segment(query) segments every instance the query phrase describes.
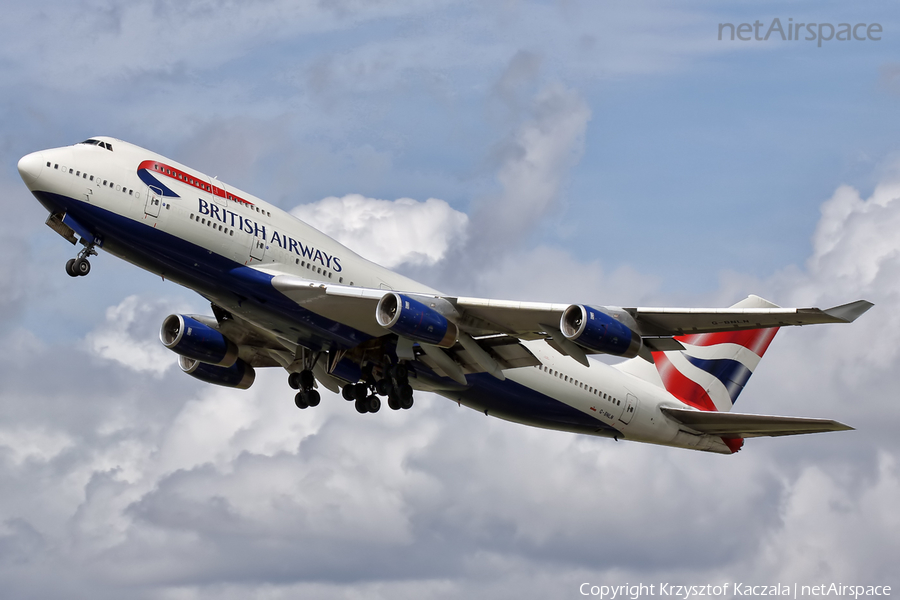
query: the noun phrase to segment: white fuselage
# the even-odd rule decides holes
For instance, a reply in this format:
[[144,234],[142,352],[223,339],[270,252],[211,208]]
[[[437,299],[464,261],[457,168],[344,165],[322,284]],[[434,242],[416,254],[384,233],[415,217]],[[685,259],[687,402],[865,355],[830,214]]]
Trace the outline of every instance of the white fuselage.
[[[146,269],[195,290],[220,306],[234,312],[290,347],[298,338],[281,334],[290,330],[314,343],[323,343],[323,331],[332,331],[317,321],[311,332],[269,307],[281,300],[274,295],[248,303],[255,296],[249,280],[247,290],[229,284],[225,275],[234,266],[246,266],[263,273],[289,275],[330,284],[431,294],[439,292],[365,259],[328,236],[273,205],[153,152],[110,137],[92,138],[112,147],[84,144],[32,153],[21,160],[19,168],[28,187],[52,214],[66,214],[83,227],[98,234],[100,248]],[[542,341],[522,342],[543,364],[504,371],[505,382],[482,373],[468,376],[469,386],[434,390],[449,398],[493,416],[537,426],[610,437],[726,453],[731,452],[719,436],[693,434],[659,412],[660,406],[689,408],[663,388],[611,366],[592,360],[589,368],[558,352]],[[335,323],[335,338],[326,343],[354,344],[358,332],[344,331]]]

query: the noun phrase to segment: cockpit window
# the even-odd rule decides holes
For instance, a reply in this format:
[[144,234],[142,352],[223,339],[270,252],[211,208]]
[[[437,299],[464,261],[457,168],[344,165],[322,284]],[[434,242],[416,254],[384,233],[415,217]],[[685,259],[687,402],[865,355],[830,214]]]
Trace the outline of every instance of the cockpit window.
[[103,142],[95,139],[88,139],[80,143],[82,144],[95,145],[105,148],[110,151],[114,150],[113,149],[111,144],[107,142]]

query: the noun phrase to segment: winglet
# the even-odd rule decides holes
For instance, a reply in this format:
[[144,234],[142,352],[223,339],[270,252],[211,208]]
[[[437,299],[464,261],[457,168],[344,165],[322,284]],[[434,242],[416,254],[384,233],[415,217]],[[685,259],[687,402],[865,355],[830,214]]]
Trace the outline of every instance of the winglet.
[[863,300],[859,300],[854,302],[830,308],[823,311],[830,316],[847,323],[853,322],[872,307],[873,303]]

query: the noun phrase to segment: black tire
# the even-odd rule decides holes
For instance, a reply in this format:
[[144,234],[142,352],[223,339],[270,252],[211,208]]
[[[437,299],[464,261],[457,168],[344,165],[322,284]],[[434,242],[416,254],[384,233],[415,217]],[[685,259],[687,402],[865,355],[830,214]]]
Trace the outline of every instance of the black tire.
[[401,406],[399,398],[395,394],[391,394],[388,398],[388,405],[391,410],[400,410]]
[[288,379],[288,383],[291,388],[296,390],[300,390],[301,388],[300,373],[294,372],[289,374]]
[[318,406],[321,398],[319,392],[316,390],[311,390],[305,393],[305,399],[308,406],[313,407]]
[[342,397],[347,401],[355,401],[355,384],[349,384],[342,387],[341,393]]
[[368,394],[368,390],[366,384],[362,383],[354,384],[354,398],[358,401],[364,401]]
[[407,399],[402,399],[401,397],[400,404],[401,408],[405,410],[409,409],[413,406],[414,402],[413,398],[411,396]]
[[394,367],[393,372],[394,377],[399,381],[404,382],[408,379],[408,369],[405,365],[399,364]]
[[375,390],[376,388],[376,393],[382,396],[386,396],[390,394],[392,386],[392,382],[388,379],[381,379],[376,382]]
[[404,384],[398,387],[398,394],[401,400],[411,400],[413,396],[413,391],[412,387],[408,384]]
[[84,276],[88,275],[91,269],[90,262],[86,259],[82,258],[75,261],[72,267],[73,272],[75,272],[77,276]]
[[306,401],[302,392],[295,394],[295,403],[298,408],[302,409],[306,409],[310,405]]
[[363,400],[357,399],[355,402],[355,407],[358,413],[364,414],[368,412],[368,408],[365,397]]
[[71,277],[77,277],[78,275],[74,270],[74,264],[77,260],[73,258],[67,261],[65,268],[67,274]]
[[373,394],[366,399],[367,404],[368,412],[375,413],[379,411],[381,407],[381,401],[378,396]]
[[305,390],[310,390],[314,387],[315,383],[315,378],[313,372],[310,370],[304,370],[299,373],[299,380],[301,388]]

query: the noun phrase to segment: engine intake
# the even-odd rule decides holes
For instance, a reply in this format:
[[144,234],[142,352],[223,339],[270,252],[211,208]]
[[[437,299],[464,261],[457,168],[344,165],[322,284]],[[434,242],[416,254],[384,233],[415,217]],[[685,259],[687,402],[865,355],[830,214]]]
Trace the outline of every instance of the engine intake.
[[251,365],[239,359],[232,365],[228,367],[217,366],[181,355],[179,359],[179,366],[184,372],[201,381],[226,387],[241,389],[248,389],[255,382],[255,371]]
[[190,316],[173,314],[168,316],[163,323],[160,330],[160,340],[168,348],[182,356],[212,365],[227,367],[234,365],[238,359],[238,349],[236,345],[215,329]]
[[637,356],[642,346],[642,340],[640,336],[628,327],[602,311],[586,305],[572,305],[565,310],[560,321],[560,330],[567,339],[595,352],[604,353],[629,358]]
[[403,294],[389,293],[382,297],[376,308],[376,318],[379,324],[392,332],[415,341],[444,348],[450,348],[456,343],[458,335],[457,326],[437,311],[421,302]]

